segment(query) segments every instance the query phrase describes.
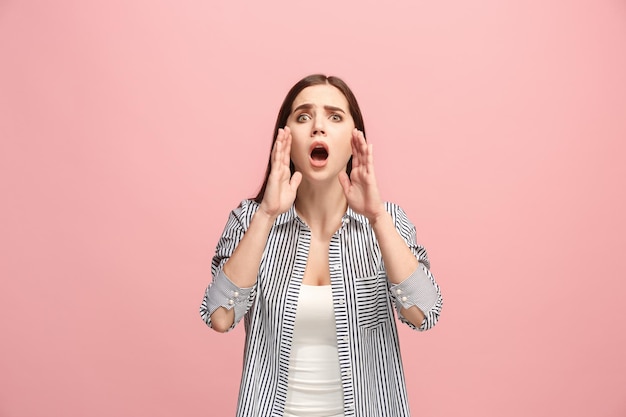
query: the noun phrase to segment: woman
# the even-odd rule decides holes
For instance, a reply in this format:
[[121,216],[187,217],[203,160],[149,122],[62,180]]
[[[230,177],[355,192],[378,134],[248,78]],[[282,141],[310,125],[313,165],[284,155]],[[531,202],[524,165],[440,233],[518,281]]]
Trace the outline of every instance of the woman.
[[243,371],[238,404],[238,416],[300,416],[353,416],[382,417],[409,416],[409,409],[393,311],[395,305],[399,320],[417,330],[427,330],[437,323],[442,304],[439,288],[430,272],[426,250],[416,242],[415,229],[399,206],[381,201],[374,173],[372,147],[365,142],[363,119],[355,95],[341,79],[317,74],[302,79],[289,91],[278,114],[273,143],[264,182],[256,199],[243,201],[231,214],[217,246],[212,265],[213,280],[207,289],[200,310],[203,320],[216,331],[227,332],[244,317],[246,337]]

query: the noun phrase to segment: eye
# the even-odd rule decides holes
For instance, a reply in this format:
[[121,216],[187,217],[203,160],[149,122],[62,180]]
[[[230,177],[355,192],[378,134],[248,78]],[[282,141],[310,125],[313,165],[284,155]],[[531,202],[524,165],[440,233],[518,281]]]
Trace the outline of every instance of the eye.
[[308,114],[304,113],[303,113],[299,115],[296,120],[299,122],[304,122],[310,120],[311,118]]
[[343,118],[340,114],[334,113],[332,115],[331,113],[330,119],[333,121],[338,122],[343,120]]

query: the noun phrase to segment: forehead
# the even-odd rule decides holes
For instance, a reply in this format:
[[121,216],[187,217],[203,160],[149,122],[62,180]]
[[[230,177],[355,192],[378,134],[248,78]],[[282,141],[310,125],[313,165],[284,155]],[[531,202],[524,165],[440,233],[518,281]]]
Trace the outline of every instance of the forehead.
[[329,84],[321,84],[319,85],[310,86],[305,88],[297,95],[292,104],[292,110],[298,106],[305,104],[312,104],[318,106],[332,106],[342,108],[347,112],[349,109],[349,105],[347,100],[343,93],[337,88]]

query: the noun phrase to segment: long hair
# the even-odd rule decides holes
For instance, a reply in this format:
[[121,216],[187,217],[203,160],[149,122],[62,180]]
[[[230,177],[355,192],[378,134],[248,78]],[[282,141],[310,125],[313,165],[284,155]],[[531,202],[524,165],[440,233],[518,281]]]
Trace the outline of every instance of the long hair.
[[[272,143],[264,180],[260,189],[257,195],[254,199],[257,203],[261,203],[266,189],[268,180],[271,170],[271,153],[278,134],[278,130],[286,125],[289,115],[291,114],[293,102],[301,91],[306,88],[311,86],[327,84],[331,85],[340,90],[347,100],[349,106],[349,110],[357,129],[362,131],[365,136],[365,128],[361,111],[355,96],[352,91],[342,79],[334,76],[328,76],[321,74],[314,74],[306,77],[297,82],[288,92],[280,108],[275,124]],[[350,157],[346,170],[347,174],[350,175],[352,167],[352,157]],[[291,174],[294,175],[295,167],[291,161],[290,166]]]

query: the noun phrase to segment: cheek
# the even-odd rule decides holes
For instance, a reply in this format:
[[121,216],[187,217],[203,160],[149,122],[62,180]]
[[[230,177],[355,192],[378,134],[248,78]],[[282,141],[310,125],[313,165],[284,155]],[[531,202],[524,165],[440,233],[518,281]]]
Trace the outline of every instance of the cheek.
[[290,128],[292,139],[292,144],[299,142],[303,141],[302,140],[307,138],[307,133],[301,124],[289,124],[289,122],[286,126]]
[[344,138],[341,143],[342,149],[346,152],[351,155],[352,153],[352,133],[353,129],[350,129],[346,131],[342,134],[343,138]]
[[342,163],[346,163],[352,155],[352,150],[351,145],[349,140],[343,140],[335,144],[333,153],[334,153],[337,162]]
[[352,148],[350,143],[347,143],[344,148],[344,151],[347,159],[349,159],[352,155]]
[[306,156],[308,152],[305,148],[303,142],[298,140],[297,138],[292,135],[292,142],[291,146],[290,157],[292,160],[296,160],[301,159]]

